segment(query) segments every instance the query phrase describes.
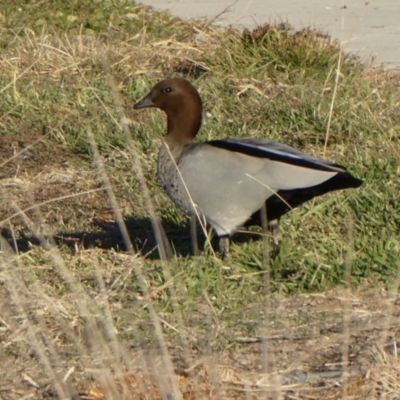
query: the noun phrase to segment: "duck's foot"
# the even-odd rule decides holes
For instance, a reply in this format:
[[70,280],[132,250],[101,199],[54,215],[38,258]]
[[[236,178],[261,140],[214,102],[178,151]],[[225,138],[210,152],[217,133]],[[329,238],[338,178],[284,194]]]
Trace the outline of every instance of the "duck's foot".
[[220,236],[219,241],[219,249],[222,259],[225,259],[229,253],[230,242],[230,238],[229,235],[223,235],[225,236]]
[[268,227],[272,234],[272,239],[275,246],[279,245],[279,244],[282,239],[282,235],[280,229],[279,220],[277,219],[275,219],[268,222]]

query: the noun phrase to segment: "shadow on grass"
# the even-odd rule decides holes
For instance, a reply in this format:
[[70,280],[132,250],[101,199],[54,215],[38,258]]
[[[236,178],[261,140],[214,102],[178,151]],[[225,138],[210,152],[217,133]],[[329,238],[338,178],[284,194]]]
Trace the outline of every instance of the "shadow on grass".
[[[69,232],[62,232],[54,234],[52,238],[57,246],[66,246],[73,251],[81,247],[86,248],[99,248],[107,250],[113,249],[116,251],[127,251],[128,247],[124,240],[118,224],[114,221],[94,220],[93,223],[94,229],[90,230]],[[160,257],[156,240],[150,218],[132,217],[125,218],[125,223],[133,246],[135,251],[150,259],[159,259]],[[187,256],[192,254],[192,248],[189,223],[185,226],[176,225],[170,222],[162,221],[162,235],[164,238],[164,243],[169,250],[169,256],[175,254],[179,256]],[[2,228],[0,232],[1,236],[7,241],[11,248],[20,253],[27,252],[34,246],[38,246],[43,245],[42,240],[36,236],[31,234],[22,233],[18,238],[14,238],[12,232],[7,228]],[[200,244],[205,239],[203,234],[199,239]],[[46,244],[50,244],[50,237],[45,238],[49,240]]]
[[[124,252],[128,249],[118,224],[114,221],[94,220],[93,225],[95,229],[83,231],[65,232],[55,233],[52,238],[55,243],[58,247],[65,246],[74,251],[80,248],[98,248],[106,250],[112,249],[118,252]],[[160,260],[160,254],[150,218],[132,216],[124,219],[135,252],[139,253],[149,259]],[[185,225],[178,225],[166,220],[161,222],[162,228],[161,236],[164,238],[164,245],[170,258],[174,256],[183,257],[189,256],[193,254],[192,245],[192,241],[189,222]],[[14,238],[11,231],[6,228],[2,228],[0,233],[14,251],[21,253],[29,251],[34,246],[44,245],[41,239],[34,235],[29,235],[22,233],[18,238]],[[258,237],[258,235],[242,233],[236,233],[233,238],[234,243],[242,243]],[[204,233],[198,225],[197,227],[197,234],[199,250],[200,252],[204,251],[206,240]],[[212,239],[211,244],[214,249],[218,249],[218,238],[214,235]],[[50,244],[50,237],[46,237],[47,242],[45,245]]]

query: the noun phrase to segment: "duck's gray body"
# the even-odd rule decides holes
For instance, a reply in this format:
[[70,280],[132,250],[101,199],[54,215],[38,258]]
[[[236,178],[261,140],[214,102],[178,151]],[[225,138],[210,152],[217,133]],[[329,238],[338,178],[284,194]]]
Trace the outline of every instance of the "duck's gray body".
[[[176,205],[187,214],[199,216],[212,226],[222,239],[230,235],[266,204],[267,218],[274,221],[293,208],[314,197],[335,190],[361,186],[362,181],[354,177],[343,167],[337,164],[310,156],[285,145],[264,139],[244,138],[233,138],[197,143],[193,141],[201,125],[202,113],[202,102],[197,90],[186,80],[178,78],[164,80],[154,86],[148,95],[136,104],[134,108],[155,107],[162,109],[167,115],[167,136],[160,150],[158,160],[158,176],[165,190]],[[228,247],[223,244],[223,252]]]
[[[163,187],[175,204],[187,214],[199,214],[213,227],[219,236],[230,235],[248,220],[251,215],[262,208],[263,204],[271,198],[277,198],[275,202],[285,204],[280,193],[288,193],[294,190],[316,188],[339,174],[351,176],[343,167],[307,155],[287,146],[272,141],[249,138],[241,138],[188,144],[182,149],[164,142],[160,150],[158,161],[158,175]],[[354,178],[347,182],[355,186],[360,181]],[[272,216],[276,214],[273,208],[269,207]],[[290,209],[290,200],[285,208]]]

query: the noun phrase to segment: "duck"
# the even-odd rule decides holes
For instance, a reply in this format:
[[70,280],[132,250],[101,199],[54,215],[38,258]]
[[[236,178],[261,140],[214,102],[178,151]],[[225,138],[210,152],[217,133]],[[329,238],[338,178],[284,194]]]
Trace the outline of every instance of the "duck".
[[163,111],[167,118],[167,133],[158,153],[157,174],[163,188],[175,205],[187,215],[199,219],[212,227],[219,239],[219,251],[224,257],[229,251],[230,236],[239,228],[252,219],[263,209],[271,228],[280,235],[278,222],[281,216],[309,200],[332,191],[359,187],[364,181],[355,177],[343,166],[304,153],[292,147],[272,140],[249,137],[232,137],[201,142],[194,141],[202,123],[203,109],[202,100],[197,90],[192,83],[183,78],[174,77],[163,80],[154,85],[150,92],[133,105],[134,109],[157,108]]

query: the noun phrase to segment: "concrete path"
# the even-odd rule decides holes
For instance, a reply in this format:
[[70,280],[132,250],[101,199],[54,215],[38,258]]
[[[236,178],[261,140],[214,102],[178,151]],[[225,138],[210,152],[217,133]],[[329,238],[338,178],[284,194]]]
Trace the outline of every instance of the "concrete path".
[[240,28],[246,27],[251,28],[266,22],[288,22],[296,28],[311,27],[320,28],[342,42],[345,50],[360,55],[364,61],[372,61],[374,65],[382,65],[388,68],[400,68],[400,0],[235,0],[138,0],[142,4],[152,6],[157,9],[170,10],[172,14],[184,18],[197,18],[204,17],[209,20],[213,20],[213,25],[224,26],[231,25]]

